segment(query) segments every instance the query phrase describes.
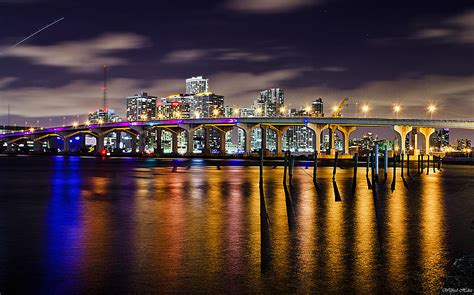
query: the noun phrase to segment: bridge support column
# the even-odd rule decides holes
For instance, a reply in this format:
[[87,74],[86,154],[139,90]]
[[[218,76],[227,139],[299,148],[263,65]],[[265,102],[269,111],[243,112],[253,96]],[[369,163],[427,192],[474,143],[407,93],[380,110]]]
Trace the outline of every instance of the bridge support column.
[[119,150],[120,149],[121,135],[121,131],[119,131],[115,132],[116,135],[115,150]]
[[99,154],[104,150],[105,146],[105,135],[99,134],[96,139],[96,145],[97,151],[95,151]]
[[400,136],[401,140],[400,139],[400,144],[399,151],[400,149],[400,154],[405,154],[406,152],[406,137],[408,133],[412,130],[412,127],[410,126],[406,126],[394,125],[393,128],[393,130],[397,132]]
[[178,153],[178,133],[176,132],[172,132],[172,153],[173,155],[177,155]]
[[131,153],[136,153],[137,149],[137,138],[136,136],[132,136],[131,139]]
[[43,145],[41,141],[36,141],[35,139],[34,143],[34,147],[33,145],[34,152],[43,152]]
[[418,129],[420,133],[424,135],[425,144],[424,147],[424,153],[425,155],[429,155],[430,153],[430,136],[435,132],[435,128],[427,127],[419,127]]
[[225,131],[221,131],[219,132],[220,136],[220,144],[219,151],[222,156],[226,155],[226,133]]
[[237,127],[243,130],[245,135],[245,155],[249,156],[251,153],[251,135],[252,129],[248,124],[244,124],[241,123],[237,124]]
[[350,134],[356,130],[356,127],[354,126],[338,126],[337,129],[341,131],[343,133],[344,137],[344,154],[349,154],[349,138]]
[[63,146],[63,153],[69,153],[70,151],[70,138],[68,137],[64,137]]
[[329,125],[330,134],[329,139],[329,144],[330,154],[331,156],[335,156],[335,132],[337,128],[337,126],[335,125]]
[[139,143],[139,153],[140,155],[144,154],[145,150],[146,140],[146,135],[145,131],[143,131],[139,133],[138,137]]
[[413,149],[413,153],[414,157],[416,157],[420,154],[420,150],[418,146],[418,132],[417,128],[413,128],[411,135],[412,137]]
[[211,128],[209,127],[204,127],[205,133],[204,153],[204,155],[208,156],[211,155],[210,144],[210,134]]
[[157,130],[156,128],[156,149],[155,154],[158,156],[162,156],[163,152],[162,147],[162,131],[159,127]]
[[328,128],[328,125],[324,124],[322,124],[308,123],[308,128],[310,128],[314,133],[314,148],[318,153],[318,155],[321,151],[321,134],[322,130]]
[[265,126],[261,126],[261,148],[263,152],[264,156],[266,156],[267,152],[267,127]]

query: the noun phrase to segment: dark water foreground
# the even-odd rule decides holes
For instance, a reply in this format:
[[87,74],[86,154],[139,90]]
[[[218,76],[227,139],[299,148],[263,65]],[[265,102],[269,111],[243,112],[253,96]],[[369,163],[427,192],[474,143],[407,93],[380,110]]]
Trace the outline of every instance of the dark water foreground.
[[37,293],[167,292],[230,292],[375,293],[438,293],[443,286],[446,277],[455,258],[474,251],[474,233],[471,223],[474,219],[474,168],[463,166],[445,166],[442,172],[408,179],[406,188],[398,175],[395,192],[390,190],[391,168],[387,182],[379,185],[376,199],[367,187],[364,168],[359,169],[357,188],[352,194],[352,169],[338,169],[337,186],[342,200],[337,201],[332,181],[332,167],[323,167],[318,171],[319,193],[313,186],[311,169],[296,168],[291,193],[293,215],[288,213],[282,181],[283,168],[264,167],[264,188],[270,231],[268,270],[261,271],[260,205],[257,167],[195,167],[171,172],[171,168],[158,167],[156,160],[130,159],[101,159],[57,156],[53,157],[0,157],[0,294],[13,294],[26,291]]

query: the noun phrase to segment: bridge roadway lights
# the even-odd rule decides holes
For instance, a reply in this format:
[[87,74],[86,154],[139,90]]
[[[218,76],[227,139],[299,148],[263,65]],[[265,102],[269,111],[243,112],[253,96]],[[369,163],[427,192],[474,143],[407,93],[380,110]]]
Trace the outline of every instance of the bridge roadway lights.
[[425,145],[424,144],[425,150],[425,155],[429,155],[430,153],[430,136],[435,132],[435,128],[425,127],[419,127],[418,129],[420,133],[424,135]]

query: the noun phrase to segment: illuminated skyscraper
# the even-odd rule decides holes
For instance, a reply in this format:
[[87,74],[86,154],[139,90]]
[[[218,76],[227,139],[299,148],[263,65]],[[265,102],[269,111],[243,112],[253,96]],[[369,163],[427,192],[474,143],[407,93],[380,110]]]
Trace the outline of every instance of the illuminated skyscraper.
[[208,79],[205,79],[201,76],[196,76],[198,77],[194,77],[186,79],[186,93],[189,94],[194,94],[208,92]]
[[144,92],[142,93],[127,97],[127,121],[156,120],[156,101],[157,97],[151,96]]
[[262,112],[261,116],[268,117],[274,117],[279,115],[279,111],[280,107],[284,106],[284,93],[283,89],[277,88],[271,88],[260,92],[260,97],[258,101],[262,106]]

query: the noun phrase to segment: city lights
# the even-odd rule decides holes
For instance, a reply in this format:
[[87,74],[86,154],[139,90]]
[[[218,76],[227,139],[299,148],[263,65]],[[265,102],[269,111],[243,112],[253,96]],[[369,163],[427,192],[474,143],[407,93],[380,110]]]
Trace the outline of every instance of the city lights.
[[286,111],[286,110],[285,106],[281,106],[279,110],[280,112],[280,114],[284,115]]
[[255,110],[255,111],[257,115],[261,115],[263,111],[262,108],[261,109],[260,107]]
[[433,114],[436,110],[437,109],[436,105],[432,104],[428,105],[427,109],[430,114],[430,119],[434,118],[433,117]]
[[369,106],[367,104],[363,104],[365,105],[362,105],[362,112],[364,113],[364,117],[367,117],[367,115],[370,110]]
[[401,106],[399,104],[395,104],[393,107],[393,110],[395,114],[396,118],[398,118],[398,116],[401,110]]
[[77,128],[79,124],[78,125],[78,121],[77,123],[76,121],[72,123],[73,128]]
[[219,113],[219,110],[218,109],[214,109],[213,111],[213,115],[214,117],[218,117]]

